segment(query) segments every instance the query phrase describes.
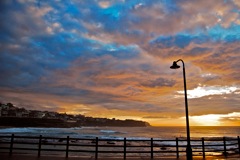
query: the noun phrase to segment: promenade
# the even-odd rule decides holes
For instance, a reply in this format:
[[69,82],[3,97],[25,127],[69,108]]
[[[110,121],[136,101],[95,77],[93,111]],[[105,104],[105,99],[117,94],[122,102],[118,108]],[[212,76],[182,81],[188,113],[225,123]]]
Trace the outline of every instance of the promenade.
[[[35,155],[27,154],[15,154],[11,156],[9,156],[9,154],[4,153],[0,153],[1,160],[95,160],[95,157],[85,156],[84,158],[83,156],[79,157],[70,157],[66,158],[66,157],[55,156],[51,155],[52,156],[43,155],[40,157],[39,157]],[[193,157],[193,160],[236,160],[240,160],[240,155],[234,155],[226,158],[222,156],[208,156],[204,159],[200,156],[199,157],[197,156]],[[184,157],[177,158],[173,157],[157,157],[152,160],[186,160],[186,158]],[[123,160],[123,158],[121,157],[99,157],[98,160]],[[126,160],[151,160],[151,158],[141,157],[127,157]]]
[[[166,140],[162,139],[128,139],[127,138],[121,139],[99,139],[98,137],[86,139],[87,138],[70,138],[68,135],[66,138],[39,136],[16,136],[13,134],[10,136],[0,136],[0,160],[72,160],[78,159],[89,160],[97,159],[102,160],[112,160],[110,159],[119,160],[123,159],[130,160],[146,160],[150,159],[183,160],[187,159],[185,158],[186,139],[171,139]],[[240,141],[239,136],[237,138],[223,137],[203,139],[192,139],[193,156],[193,160],[240,160]]]

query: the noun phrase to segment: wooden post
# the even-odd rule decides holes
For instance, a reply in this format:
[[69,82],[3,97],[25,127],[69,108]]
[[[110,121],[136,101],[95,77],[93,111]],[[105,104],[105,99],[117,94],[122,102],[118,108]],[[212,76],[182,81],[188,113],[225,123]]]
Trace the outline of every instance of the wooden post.
[[240,137],[238,135],[238,143],[239,155],[240,153]]
[[39,138],[38,151],[38,157],[40,157],[41,151],[41,144],[42,140],[42,136],[41,134]]
[[224,136],[223,138],[224,148],[224,152],[223,153],[226,158],[227,156],[226,143],[226,138]]
[[126,136],[124,139],[124,159],[126,159]]
[[176,138],[176,153],[178,159],[179,157],[179,149],[178,142],[178,138]]
[[95,150],[95,159],[98,159],[98,137],[96,137],[96,141],[95,145],[96,143]]
[[203,159],[205,159],[205,147],[204,138],[202,138],[202,149]]
[[151,159],[153,159],[153,138],[151,138]]
[[12,134],[11,139],[10,146],[10,150],[9,155],[12,156],[13,147],[14,141],[14,134]]
[[68,158],[69,145],[69,136],[67,136],[66,151],[66,158]]

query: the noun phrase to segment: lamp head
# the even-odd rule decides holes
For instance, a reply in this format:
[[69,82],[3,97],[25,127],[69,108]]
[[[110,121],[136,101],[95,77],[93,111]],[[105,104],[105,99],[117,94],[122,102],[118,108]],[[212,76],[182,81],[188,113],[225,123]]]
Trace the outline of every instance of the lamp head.
[[178,66],[176,61],[174,61],[172,65],[172,66],[169,67],[172,69],[176,69],[180,68],[179,64]]

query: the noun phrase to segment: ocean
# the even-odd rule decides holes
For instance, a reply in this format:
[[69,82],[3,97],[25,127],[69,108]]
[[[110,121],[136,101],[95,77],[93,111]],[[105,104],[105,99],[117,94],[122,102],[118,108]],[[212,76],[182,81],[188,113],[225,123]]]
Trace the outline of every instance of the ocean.
[[[181,138],[182,137],[186,137],[186,127],[90,127],[68,128],[40,128],[28,127],[26,128],[0,128],[0,135],[11,135],[9,134],[32,136],[40,136],[38,135],[48,136],[53,135],[57,137],[64,137],[69,136],[73,138],[94,138],[96,137],[104,139],[110,138],[113,139],[120,139],[125,137],[129,139],[146,139],[150,138],[169,139],[173,139],[177,137]],[[236,137],[240,135],[240,126],[228,127],[230,126],[194,126],[190,128],[190,134],[191,138],[214,137]]]

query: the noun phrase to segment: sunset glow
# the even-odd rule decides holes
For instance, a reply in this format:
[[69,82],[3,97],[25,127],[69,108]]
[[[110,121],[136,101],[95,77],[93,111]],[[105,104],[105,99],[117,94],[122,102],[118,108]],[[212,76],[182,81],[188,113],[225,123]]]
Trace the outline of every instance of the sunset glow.
[[240,2],[236,0],[201,1],[181,0],[156,0],[152,1],[146,0],[73,0],[63,1],[53,0],[49,1],[31,0],[6,0],[0,2],[0,92],[0,103],[12,102],[15,106],[33,110],[45,110],[73,114],[81,114],[87,116],[122,119],[133,119],[146,121],[155,126],[185,126],[185,107],[183,87],[183,72],[182,67],[176,70],[170,69],[172,62],[182,58],[185,62],[188,99],[189,107],[190,125],[211,126],[240,126],[240,6]]
[[195,116],[191,117],[192,122],[196,124],[194,125],[205,126],[219,126],[221,125],[219,121],[219,120],[221,116],[217,115],[203,115],[201,116]]
[[235,113],[232,113],[224,115],[217,114],[213,114],[198,116],[191,116],[190,118],[193,124],[197,125],[198,126],[227,126],[233,123],[231,121],[235,122],[235,125],[238,126],[240,125],[240,117],[239,119],[240,113],[233,112]]

